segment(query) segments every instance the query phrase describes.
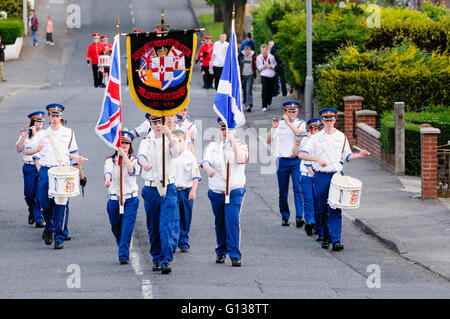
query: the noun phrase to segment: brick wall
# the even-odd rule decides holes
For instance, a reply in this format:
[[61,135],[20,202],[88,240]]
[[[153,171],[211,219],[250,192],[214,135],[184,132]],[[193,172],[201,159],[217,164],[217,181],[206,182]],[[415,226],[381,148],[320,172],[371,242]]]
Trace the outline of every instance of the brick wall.
[[377,130],[364,123],[358,123],[356,130],[356,144],[359,148],[366,149],[371,155],[371,156],[380,161],[382,160],[379,140],[380,134]]
[[356,140],[355,139],[355,130],[356,126],[355,119],[355,111],[361,110],[362,106],[363,98],[359,96],[347,96],[343,98],[344,102],[345,123],[344,128],[344,132],[350,144],[350,145],[354,145]]
[[437,197],[437,164],[438,166],[437,151],[438,135],[440,132],[440,130],[435,128],[428,124],[423,124],[420,126],[421,140],[421,168],[422,190],[422,199],[431,199]]

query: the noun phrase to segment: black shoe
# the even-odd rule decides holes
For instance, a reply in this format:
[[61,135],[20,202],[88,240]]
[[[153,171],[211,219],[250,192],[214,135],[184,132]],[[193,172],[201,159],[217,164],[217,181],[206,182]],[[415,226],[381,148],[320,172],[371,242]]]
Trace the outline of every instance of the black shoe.
[[99,86],[97,87],[103,88],[107,87],[104,85],[106,84],[99,84]]
[[51,245],[53,241],[52,234],[53,233],[50,233],[44,230],[42,234],[42,238],[44,239],[46,245]]
[[282,218],[282,222],[281,225],[284,226],[289,226],[290,224],[289,219],[285,218]]
[[54,247],[54,249],[58,249],[56,250],[62,249],[64,248],[63,243],[59,242],[55,242]]
[[167,263],[163,263],[161,266],[161,273],[164,274],[169,274],[171,272],[171,268],[169,264]]
[[152,267],[152,271],[159,271],[161,270],[161,266],[159,262],[154,262],[156,263],[153,263]]
[[344,247],[340,242],[336,242],[332,244],[332,251],[340,251],[344,249]]
[[180,252],[183,253],[187,253],[189,250],[190,249],[186,247],[182,247],[181,249],[180,247]]
[[296,217],[296,226],[297,228],[301,228],[305,223],[305,222],[302,217]]
[[28,218],[28,223],[31,225],[35,223],[35,221],[34,217],[30,216]]
[[330,241],[326,239],[324,239],[321,244],[321,247],[325,249],[328,249],[330,245]]
[[71,236],[68,234],[63,235],[65,236],[65,241],[70,241],[71,240]]
[[231,260],[232,262],[232,266],[235,267],[239,267],[241,266],[241,262],[240,260],[236,258],[232,258]]
[[319,235],[317,239],[315,240],[319,242],[323,241],[323,237]]
[[44,228],[45,226],[46,225],[42,222],[36,222],[35,224],[35,228]]
[[305,225],[305,231],[308,236],[312,236],[313,235],[313,231],[314,225],[315,224],[307,223]]
[[128,260],[126,259],[119,259],[120,264],[128,264]]
[[223,264],[225,262],[226,256],[224,255],[217,255],[216,259],[216,263],[221,264]]

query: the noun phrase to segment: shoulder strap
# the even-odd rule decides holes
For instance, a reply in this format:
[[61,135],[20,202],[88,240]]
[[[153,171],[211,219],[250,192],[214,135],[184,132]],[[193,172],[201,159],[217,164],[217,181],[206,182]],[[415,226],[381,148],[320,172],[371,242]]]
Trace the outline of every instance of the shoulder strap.
[[73,129],[71,129],[71,134],[70,143],[69,141],[68,149],[70,149],[73,138],[74,132],[73,134]]
[[343,154],[346,144],[347,139],[345,135],[344,136],[344,143],[342,149],[341,154]]

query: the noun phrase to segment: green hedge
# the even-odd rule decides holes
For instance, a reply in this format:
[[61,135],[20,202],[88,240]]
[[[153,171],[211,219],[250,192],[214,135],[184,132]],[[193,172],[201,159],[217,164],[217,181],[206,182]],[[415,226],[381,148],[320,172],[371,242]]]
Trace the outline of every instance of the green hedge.
[[[441,132],[438,136],[438,145],[446,145],[450,139],[450,109],[445,106],[439,106],[435,107],[430,107],[428,112],[405,112],[405,138],[406,142],[405,151],[405,171],[406,175],[411,175],[420,176],[421,172],[420,147],[420,133],[419,126],[424,123],[431,124],[434,128],[439,128]],[[382,115],[380,122],[380,148],[390,154],[395,154],[395,139],[394,116],[394,112],[389,112]]]
[[[23,9],[22,11],[23,5],[23,0],[1,0],[0,3],[0,11],[4,11],[7,12],[9,18],[11,17],[22,18],[23,14]],[[28,12],[27,10],[28,13],[30,9],[30,5],[28,1]]]
[[[366,24],[371,12],[366,12],[367,4],[360,6],[348,3],[345,8],[340,8],[338,4],[313,0],[313,65],[326,64],[329,57],[335,55],[338,49],[351,43],[362,51],[366,49],[377,49],[396,46],[407,41],[424,50],[444,52],[448,47],[450,36],[450,10],[442,6],[436,6],[426,1],[423,5],[423,12],[411,10],[407,8],[387,8],[381,7],[380,16],[381,21],[380,28],[369,28]],[[285,64],[287,80],[290,84],[300,90],[304,88],[306,61],[306,37],[305,4],[304,0],[262,0],[259,8],[253,14],[254,39],[257,45],[264,43],[273,38],[281,48],[279,54]]]
[[376,110],[379,115],[393,109],[394,102],[403,101],[409,111],[421,111],[428,105],[437,105],[443,103],[449,105],[450,94],[448,89],[450,85],[450,56],[447,52],[441,55],[420,50],[413,45],[406,44],[398,47],[362,52],[352,46],[341,49],[336,56],[329,60],[329,63],[318,67],[315,74],[318,79],[315,83],[315,89],[316,98],[320,100],[322,107],[333,107],[343,110],[343,96],[358,95],[364,97],[365,108]]
[[23,36],[24,32],[24,27],[23,22],[21,19],[15,18],[9,18],[4,20],[0,20],[0,35],[2,38],[2,43],[5,44],[14,44],[16,38],[21,37]]

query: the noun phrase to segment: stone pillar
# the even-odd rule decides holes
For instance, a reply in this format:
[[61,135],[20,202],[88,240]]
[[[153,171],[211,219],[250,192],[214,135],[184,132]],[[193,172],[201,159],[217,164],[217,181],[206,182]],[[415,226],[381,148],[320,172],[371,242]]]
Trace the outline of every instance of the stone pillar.
[[394,174],[398,176],[405,175],[405,121],[404,117],[405,111],[405,106],[404,102],[394,102],[395,126],[395,157]]
[[361,123],[363,123],[369,126],[374,129],[376,129],[376,122],[377,112],[372,110],[359,110],[355,112],[356,124]]
[[437,197],[437,167],[438,163],[437,154],[438,138],[438,134],[440,134],[440,129],[434,128],[428,124],[423,124],[420,126],[421,142],[421,182],[422,186],[421,189],[422,199],[431,199]]
[[350,145],[355,145],[355,131],[356,127],[355,120],[355,111],[362,109],[362,104],[363,98],[359,96],[347,96],[343,98],[344,102],[345,123],[344,132],[348,140]]

